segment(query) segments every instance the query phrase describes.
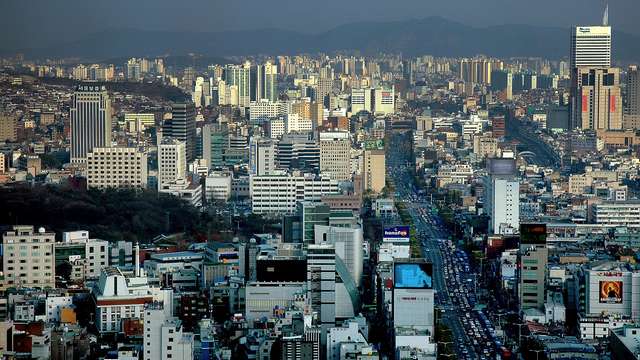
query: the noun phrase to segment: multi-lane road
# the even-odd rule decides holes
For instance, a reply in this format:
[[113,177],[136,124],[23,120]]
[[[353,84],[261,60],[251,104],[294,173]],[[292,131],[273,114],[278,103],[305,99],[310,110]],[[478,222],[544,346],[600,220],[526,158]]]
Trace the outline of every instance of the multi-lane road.
[[403,202],[412,219],[421,248],[422,256],[433,264],[434,288],[436,292],[436,303],[440,312],[438,316],[441,322],[451,330],[454,344],[438,344],[441,350],[446,346],[453,346],[458,359],[485,359],[494,358],[501,344],[495,342],[495,331],[481,312],[473,309],[476,302],[475,289],[475,276],[466,253],[456,248],[449,239],[450,234],[443,225],[441,220],[434,208],[425,197],[419,195],[409,170],[408,154],[402,151],[399,141],[410,141],[405,134],[390,134],[391,141],[387,149],[387,171],[394,183],[396,200]]

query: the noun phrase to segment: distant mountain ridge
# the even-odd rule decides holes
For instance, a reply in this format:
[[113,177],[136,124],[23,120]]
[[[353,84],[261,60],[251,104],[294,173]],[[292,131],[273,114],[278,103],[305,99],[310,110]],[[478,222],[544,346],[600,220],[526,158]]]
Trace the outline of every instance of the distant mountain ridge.
[[[362,54],[389,53],[400,53],[410,56],[427,54],[437,56],[472,56],[478,54],[502,57],[537,56],[556,59],[568,56],[570,26],[563,28],[526,25],[504,25],[484,27],[473,27],[438,17],[430,17],[419,20],[376,22],[360,22],[343,25],[319,34],[305,34],[293,31],[277,29],[266,29],[204,33],[194,32],[149,31],[128,29],[112,30],[92,34],[81,40],[39,49],[4,49],[4,53],[20,51],[34,57],[79,57],[87,59],[104,59],[117,57],[138,56],[179,55],[194,53],[217,57],[263,54],[268,55],[325,52],[344,50],[359,50]],[[614,31],[613,38],[613,59],[623,61],[640,61],[640,36]]]

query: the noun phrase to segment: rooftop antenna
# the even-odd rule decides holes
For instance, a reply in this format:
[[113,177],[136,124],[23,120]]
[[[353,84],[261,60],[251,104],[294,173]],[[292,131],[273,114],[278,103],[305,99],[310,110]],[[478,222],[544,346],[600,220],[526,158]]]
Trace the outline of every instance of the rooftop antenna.
[[602,22],[603,26],[608,26],[609,11],[608,10],[608,1],[605,6],[604,15],[603,13],[603,18]]

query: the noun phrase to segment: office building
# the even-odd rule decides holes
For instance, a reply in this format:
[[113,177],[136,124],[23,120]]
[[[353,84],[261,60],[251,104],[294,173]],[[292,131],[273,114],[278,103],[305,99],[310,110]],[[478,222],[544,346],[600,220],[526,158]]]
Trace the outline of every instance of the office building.
[[318,313],[319,323],[321,331],[321,345],[324,347],[327,343],[327,333],[331,328],[335,327],[336,317],[336,257],[334,245],[310,245],[307,249],[307,298],[312,310]]
[[176,103],[172,105],[172,119],[168,122],[166,122],[163,128],[163,137],[171,137],[185,143],[186,158],[188,163],[197,157],[195,152],[196,148],[195,107],[192,102],[187,102],[185,103]]
[[226,125],[222,124],[205,124],[202,129],[202,149],[203,153],[202,155],[210,169],[220,168],[225,166],[225,157],[230,146],[229,143],[230,136],[229,135],[229,131]]
[[231,191],[232,177],[231,173],[225,172],[212,172],[206,176],[205,181],[205,197],[207,201],[211,202],[215,201],[219,201],[226,202],[231,196]]
[[432,264],[427,262],[423,259],[396,259],[393,265],[393,324],[395,328],[411,327],[417,329],[426,331],[428,335],[434,336],[434,324],[435,326],[434,309],[433,268]]
[[628,200],[626,201],[606,201],[601,203],[593,204],[591,217],[592,217],[594,223],[610,227],[640,227],[640,201],[636,200]]
[[627,263],[621,262],[604,262],[591,265],[584,273],[584,315],[589,316],[600,316],[603,314],[608,314],[619,318],[622,317],[629,318],[637,322],[640,318],[640,304],[633,300],[640,296],[640,273]]
[[56,259],[58,256],[58,248],[65,245],[74,244],[81,245],[84,249],[82,255],[84,259],[84,277],[87,279],[97,279],[100,275],[102,270],[109,265],[109,242],[105,240],[95,239],[89,237],[89,232],[84,230],[63,232],[62,237],[62,243],[56,243]]
[[137,148],[127,147],[95,147],[92,151],[87,154],[87,188],[112,188],[125,187],[145,189],[147,186],[147,154]]
[[369,150],[365,149],[363,152],[362,163],[363,186],[365,191],[370,191],[374,193],[380,193],[386,185],[386,166],[385,153],[384,149],[380,150]]
[[276,144],[276,166],[280,169],[296,169],[308,171],[318,171],[320,164],[320,151],[319,144],[314,140],[310,138],[309,134],[285,134]]
[[546,277],[548,258],[548,250],[546,246],[546,228],[545,224],[521,224],[520,229],[519,268],[520,270],[518,288],[518,292],[520,311],[531,309],[543,310],[545,301],[545,295]]
[[376,115],[383,115],[381,116],[392,114],[395,112],[395,95],[394,88],[393,87],[389,88],[378,88],[374,89],[374,100],[373,113]]
[[11,230],[7,231],[3,234],[3,268],[4,278],[3,283],[4,287],[23,287],[30,288],[34,287],[43,288],[55,288],[55,258],[54,254],[55,244],[55,233],[51,232],[46,232],[44,228],[40,228],[36,231],[33,226],[22,226],[14,225]]
[[574,123],[574,128],[602,131],[603,130],[617,130],[622,129],[622,105],[621,90],[619,84],[619,69],[615,68],[600,69],[586,68],[581,67],[575,70],[579,80],[577,95],[575,100],[576,110],[576,119],[577,123]]
[[265,139],[258,137],[253,137],[250,139],[249,150],[249,169],[251,174],[256,175],[263,175],[276,169],[276,143],[270,139]]
[[245,317],[250,322],[257,320],[263,317],[271,318],[276,308],[285,309],[291,307],[294,303],[298,303],[304,301],[305,291],[305,282],[250,282],[246,284],[245,295]]
[[143,339],[144,360],[153,360],[194,359],[194,334],[184,331],[181,320],[171,315],[171,309],[166,309],[160,304],[149,304],[145,310],[144,319],[144,341]]
[[314,226],[314,244],[330,244],[334,246],[336,255],[342,260],[353,280],[358,287],[361,283],[363,270],[363,234],[362,229],[359,225],[351,227],[323,225],[318,224]]
[[319,134],[320,156],[320,173],[329,175],[332,180],[342,181],[351,180],[351,175],[350,160],[351,144],[349,132],[322,132]]
[[611,26],[577,26],[572,28],[571,32],[570,53],[570,63],[569,65],[572,72],[579,67],[610,68],[611,64],[611,46],[612,42],[611,35]]
[[111,105],[108,93],[105,86],[91,85],[84,84],[76,87],[72,100],[70,108],[71,150],[71,163],[84,163],[88,153],[92,151],[94,147],[111,147]]
[[519,207],[520,201],[519,182],[516,176],[516,170],[515,159],[499,158],[488,159],[488,175],[485,179],[485,203],[484,201],[485,213],[490,217],[488,230],[490,234],[511,234],[517,232],[519,225]]
[[186,178],[187,166],[185,143],[173,138],[163,138],[158,147],[158,186],[160,190],[167,185]]
[[280,117],[283,117],[289,113],[289,107],[286,103],[279,101],[271,101],[267,99],[263,99],[256,101],[249,103],[249,119],[251,124],[262,124],[272,119],[276,119]]
[[136,124],[137,127],[143,126],[146,128],[155,126],[155,115],[152,113],[125,113],[125,117],[124,120],[126,124],[132,123]]
[[278,213],[285,214],[295,212],[297,203],[304,201],[319,202],[322,196],[332,194],[337,194],[339,190],[337,182],[325,175],[316,175],[297,172],[290,173],[285,171],[275,171],[268,174],[258,176],[254,175],[250,176],[250,194],[253,213]]
[[372,92],[370,88],[355,88],[351,90],[351,114],[357,114],[362,111],[372,113]]
[[626,85],[626,93],[627,95],[625,112],[623,116],[623,129],[640,129],[640,72],[637,65],[633,65],[628,67]]

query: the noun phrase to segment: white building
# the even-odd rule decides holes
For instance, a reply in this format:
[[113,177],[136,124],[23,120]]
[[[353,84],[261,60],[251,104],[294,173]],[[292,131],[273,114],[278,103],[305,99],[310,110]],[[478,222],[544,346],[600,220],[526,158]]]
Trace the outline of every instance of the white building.
[[370,88],[363,88],[357,89],[355,88],[351,90],[351,110],[352,114],[356,114],[362,111],[366,111],[372,114],[372,92]]
[[611,66],[611,26],[575,26],[571,34],[570,65],[571,71],[575,68],[584,66],[589,67],[594,67],[607,68]]
[[60,322],[60,313],[63,308],[71,307],[73,304],[73,296],[48,296],[45,301],[46,315],[47,322]]
[[174,360],[178,359],[185,360],[194,358],[194,333],[184,332],[181,321],[176,317],[171,316],[171,309],[166,309],[162,305],[155,304],[147,307],[144,316],[144,344],[143,342],[144,355],[143,360]]
[[598,204],[594,204],[592,208],[593,223],[614,227],[636,227],[640,226],[640,201],[634,200],[629,200],[625,201],[609,201]]
[[211,172],[205,179],[205,196],[208,201],[221,201],[226,202],[230,198],[231,194],[232,175],[227,172]]
[[144,268],[145,272],[149,278],[154,278],[159,280],[163,274],[177,272],[184,269],[193,269],[198,271],[202,271],[203,253],[198,252],[184,251],[183,252],[161,253],[151,254],[149,259],[144,262]]
[[147,164],[147,154],[139,149],[131,147],[94,147],[92,151],[87,153],[87,188],[114,188],[121,187],[146,188],[148,175]]
[[276,169],[276,143],[269,139],[265,139],[258,137],[251,137],[249,144],[249,169],[251,174],[256,175],[263,175]]
[[323,195],[335,194],[339,193],[337,182],[324,175],[319,176],[297,172],[290,173],[285,171],[276,171],[260,176],[254,175],[250,176],[250,194],[253,213],[294,213],[296,209],[296,203],[304,201],[319,202]]
[[39,228],[36,233],[33,226],[17,225],[3,234],[3,262],[4,280],[3,285],[6,287],[22,287],[55,288],[55,233],[51,232],[46,232],[44,228]]
[[393,114],[395,111],[395,96],[393,86],[389,89],[381,88],[376,88],[374,91],[374,115],[384,115]]
[[95,320],[97,329],[101,334],[108,333],[118,333],[122,331],[122,319],[133,318],[140,319],[144,319],[144,307],[146,303],[150,303],[157,299],[153,289],[149,287],[146,277],[134,276],[136,277],[125,277],[118,268],[106,267],[102,272],[98,281],[95,285],[93,290],[96,306]]
[[103,268],[109,266],[109,258],[108,254],[109,248],[109,242],[105,240],[95,239],[89,238],[89,231],[81,230],[79,231],[63,232],[62,237],[62,243],[59,243],[55,246],[63,246],[69,244],[84,244],[85,249],[84,268],[84,277],[87,279],[95,279],[99,277]]
[[311,132],[313,129],[313,124],[311,119],[302,118],[299,114],[295,113],[285,115],[285,129],[286,133],[296,132],[305,133]]
[[342,327],[334,327],[329,329],[327,336],[327,347],[326,351],[328,360],[340,360],[345,358],[341,351],[342,344],[351,343],[367,344],[367,341],[360,331],[358,322],[353,321],[345,322]]
[[163,193],[172,195],[190,204],[195,207],[202,207],[202,186],[198,183],[194,183],[187,180],[178,180],[171,183],[165,184],[159,189],[159,193]]
[[184,180],[186,177],[187,166],[186,153],[186,147],[184,142],[171,138],[163,138],[158,147],[158,186],[159,190],[165,186],[180,180]]
[[269,318],[273,317],[275,308],[285,309],[297,302],[304,301],[305,291],[305,283],[295,282],[284,282],[280,283],[270,282],[250,282],[246,285],[245,294],[245,318],[250,324],[255,320],[265,317]]
[[490,159],[488,163],[489,170],[489,174],[485,179],[485,187],[486,191],[485,200],[485,205],[486,213],[490,216],[489,229],[489,234],[511,234],[519,231],[520,216],[519,215],[520,203],[519,182],[516,177],[514,159],[499,158],[501,159]]
[[287,104],[283,102],[277,101],[271,101],[264,99],[259,100],[261,101],[251,102],[249,108],[249,119],[252,124],[260,124],[270,120],[276,118],[287,115],[289,113]]
[[355,228],[323,225],[314,225],[314,244],[330,244],[334,245],[336,254],[342,259],[356,284],[360,285],[363,268],[363,234],[362,230],[359,226]]
[[286,123],[285,119],[281,118],[277,118],[269,120],[269,137],[273,139],[275,139],[279,138],[286,133]]

